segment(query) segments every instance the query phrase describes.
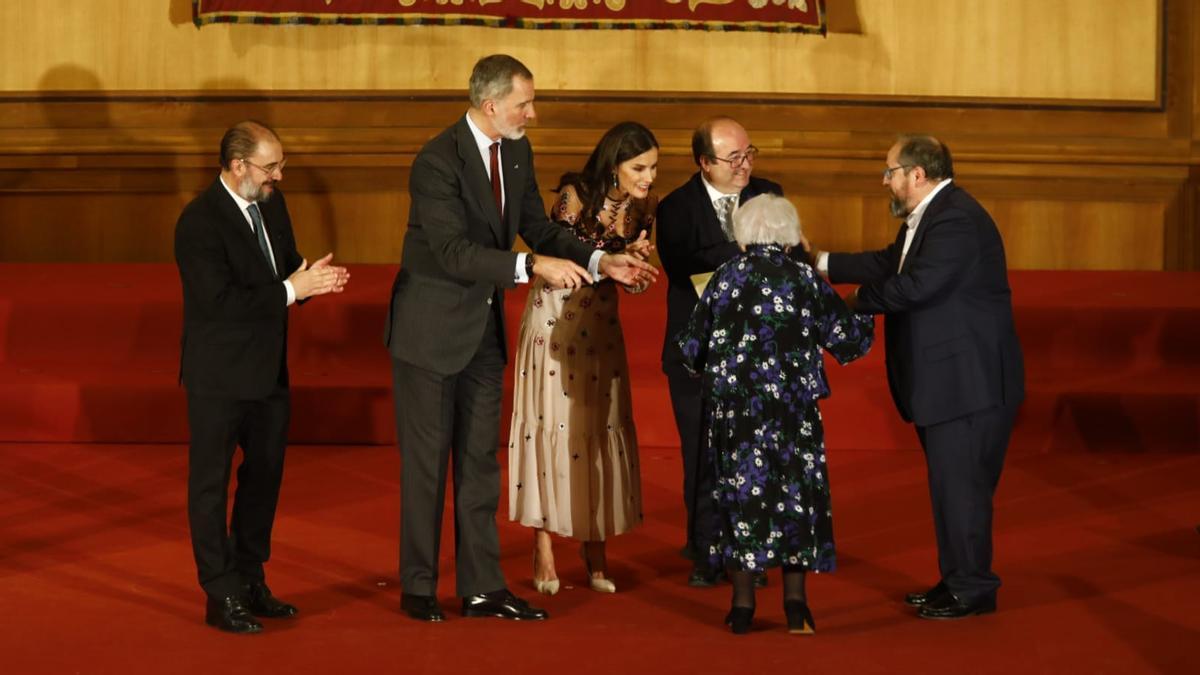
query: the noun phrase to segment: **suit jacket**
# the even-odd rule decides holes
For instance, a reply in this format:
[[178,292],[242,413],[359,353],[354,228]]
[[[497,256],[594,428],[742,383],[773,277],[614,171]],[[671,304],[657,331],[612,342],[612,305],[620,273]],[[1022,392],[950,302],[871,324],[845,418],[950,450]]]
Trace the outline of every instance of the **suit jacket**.
[[480,346],[489,311],[495,311],[503,335],[503,289],[514,286],[517,254],[511,250],[518,233],[533,251],[570,259],[586,268],[593,250],[550,221],[536,182],[531,145],[527,139],[501,141],[501,167],[505,192],[505,217],[496,210],[489,177],[465,116],[426,144],[415,159],[410,176],[411,207],[400,268],[394,283],[384,341],[394,358],[444,375],[463,369]]
[[[690,275],[713,271],[723,263],[741,254],[739,246],[726,237],[698,171],[691,179],[665,197],[659,204],[657,214],[658,231],[656,241],[657,251],[668,278],[667,301],[667,320],[662,353],[662,364],[685,362],[675,338],[687,325],[698,299]],[[783,194],[782,186],[771,181],[753,176],[739,195],[740,204],[762,193]]]
[[281,381],[286,383],[287,295],[282,281],[301,265],[284,196],[278,189],[269,201],[258,202],[280,277],[276,279],[262,252],[248,222],[219,179],[187,205],[177,221],[175,233],[175,256],[181,279],[184,314],[180,379],[192,394],[254,400],[267,396]]
[[881,251],[828,255],[828,270],[831,281],[863,284],[858,291],[858,311],[885,314],[886,358],[889,384],[895,404],[904,418],[920,426],[929,426],[998,405],[1016,406],[1024,397],[1023,355],[1014,326],[1003,241],[991,217],[969,193],[951,182],[927,205],[901,269],[897,273],[905,235],[903,224],[896,242]]

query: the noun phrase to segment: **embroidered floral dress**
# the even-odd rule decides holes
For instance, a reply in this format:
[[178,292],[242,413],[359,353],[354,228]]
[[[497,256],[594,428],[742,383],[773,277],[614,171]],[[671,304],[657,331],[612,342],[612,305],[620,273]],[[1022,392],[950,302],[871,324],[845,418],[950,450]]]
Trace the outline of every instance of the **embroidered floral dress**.
[[[531,287],[522,319],[516,356],[513,412],[509,445],[509,518],[522,524],[586,541],[599,541],[631,529],[643,520],[639,467],[624,339],[618,317],[618,290],[612,280],[574,290],[551,289],[539,277]],[[655,207],[652,199],[620,203],[607,202],[600,218],[581,219],[582,207],[572,187],[566,187],[552,210],[550,217],[585,242],[608,251],[620,251],[644,229],[650,235]]]
[[835,563],[830,496],[818,400],[830,394],[821,357],[824,349],[844,365],[868,352],[873,339],[873,316],[852,313],[833,289],[808,266],[790,259],[778,245],[754,245],[715,271],[679,340],[691,368],[703,377],[706,453],[716,470],[717,521],[709,547],[711,563],[743,570],[759,570],[784,564],[818,572],[833,571]]

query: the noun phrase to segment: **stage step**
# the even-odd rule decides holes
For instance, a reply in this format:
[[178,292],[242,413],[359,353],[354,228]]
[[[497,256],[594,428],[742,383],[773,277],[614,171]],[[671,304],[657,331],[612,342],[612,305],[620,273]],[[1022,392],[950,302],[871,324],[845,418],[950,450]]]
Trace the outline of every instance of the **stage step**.
[[[45,442],[173,443],[187,441],[184,391],[177,384],[181,308],[178,276],[173,265],[62,265],[0,264],[0,441]],[[1200,450],[1200,305],[1200,274],[1124,272],[1014,272],[1012,276],[1018,328],[1026,354],[1028,399],[1014,433],[1014,445],[1042,451],[1077,449],[1096,451]],[[289,345],[293,396],[293,443],[393,444],[394,436],[389,357],[382,345],[383,321],[395,266],[356,265],[346,294],[318,299],[292,310]],[[833,397],[822,403],[830,448],[918,449],[915,433],[896,416],[887,389],[881,336],[871,355],[849,366],[828,365]],[[665,316],[665,286],[661,283],[645,294],[620,296],[639,439],[644,447],[672,447],[678,444],[665,381],[659,362]],[[524,287],[507,294],[508,333],[514,341],[525,298]],[[502,439],[506,438],[512,373],[507,374]]]

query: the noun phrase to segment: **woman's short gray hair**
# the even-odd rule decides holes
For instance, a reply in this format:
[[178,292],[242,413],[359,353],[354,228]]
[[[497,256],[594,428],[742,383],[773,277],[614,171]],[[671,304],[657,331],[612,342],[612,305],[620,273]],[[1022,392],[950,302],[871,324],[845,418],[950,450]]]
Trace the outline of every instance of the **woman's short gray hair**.
[[740,246],[755,244],[779,244],[785,246],[794,246],[800,243],[802,229],[798,213],[793,205],[786,198],[772,194],[762,194],[749,200],[738,208],[733,217],[733,231],[735,239]]

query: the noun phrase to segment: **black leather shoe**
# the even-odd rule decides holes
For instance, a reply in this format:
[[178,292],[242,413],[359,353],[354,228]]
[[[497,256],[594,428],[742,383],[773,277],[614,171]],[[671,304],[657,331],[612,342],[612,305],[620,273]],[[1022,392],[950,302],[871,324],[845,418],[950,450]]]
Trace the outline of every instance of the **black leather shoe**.
[[931,600],[918,611],[918,616],[925,619],[942,620],[949,620],[960,619],[975,615],[993,613],[996,609],[996,600],[994,595],[983,596],[969,602],[960,601],[953,593],[947,592],[935,600]]
[[407,613],[411,618],[421,621],[432,622],[440,622],[445,621],[445,616],[436,598],[432,596],[426,596],[402,593],[401,602],[401,609]]
[[263,627],[249,612],[241,598],[235,595],[220,598],[209,597],[206,604],[206,623],[221,630],[233,633],[246,634],[262,632]]
[[752,624],[755,607],[741,607],[733,606],[725,619],[726,625],[730,627],[732,633],[737,634],[744,634],[749,632]]
[[284,602],[275,597],[264,582],[252,582],[244,587],[245,606],[253,616],[264,618],[290,618],[297,615],[298,609],[294,606]]
[[905,604],[914,607],[920,607],[938,599],[942,595],[949,593],[948,589],[941,580],[935,586],[923,592],[916,592],[907,594],[904,600]]
[[543,620],[548,618],[548,611],[530,606],[526,601],[515,596],[506,589],[494,592],[466,597],[463,600],[463,615],[467,617],[495,617],[516,620]]
[[724,569],[715,569],[703,564],[695,564],[687,580],[687,584],[692,587],[712,587],[727,578]]

